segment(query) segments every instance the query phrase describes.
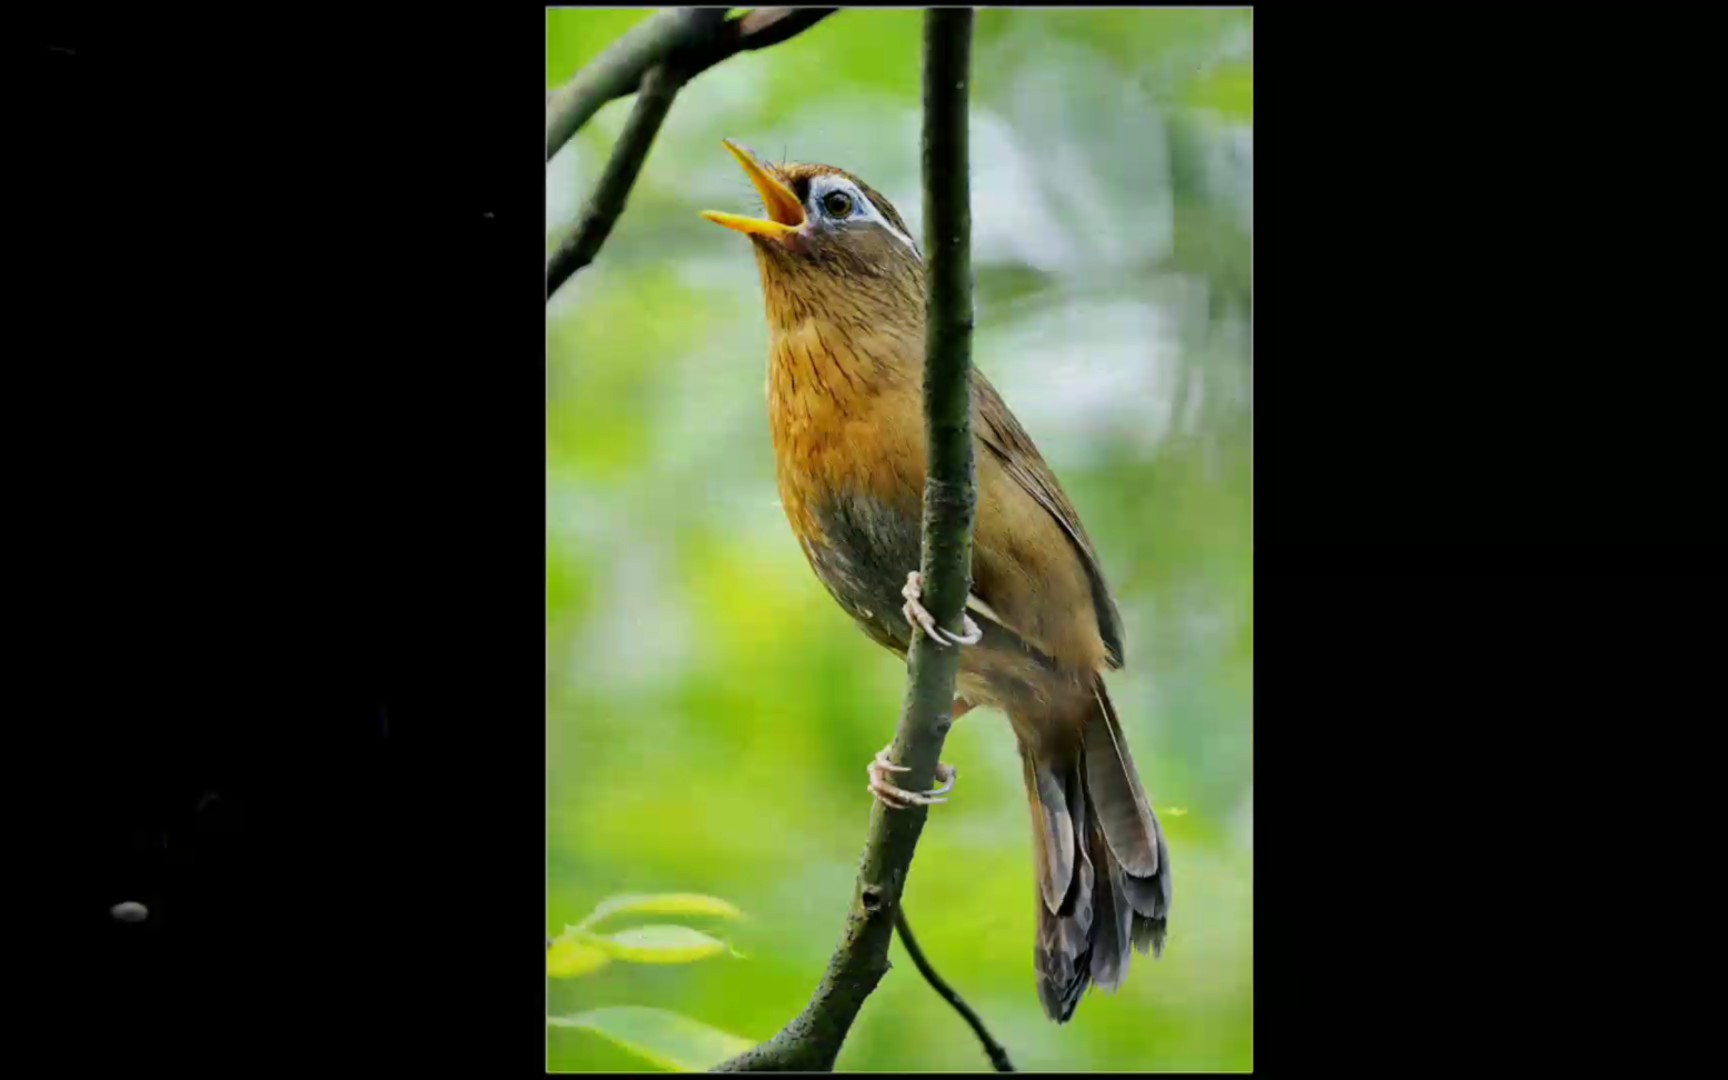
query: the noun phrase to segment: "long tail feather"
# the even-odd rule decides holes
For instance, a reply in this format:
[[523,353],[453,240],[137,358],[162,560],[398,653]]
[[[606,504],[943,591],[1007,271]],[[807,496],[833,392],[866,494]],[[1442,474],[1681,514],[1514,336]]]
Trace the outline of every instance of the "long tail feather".
[[1046,751],[1042,757],[1023,744],[1021,750],[1033,825],[1039,901],[1035,965],[1039,997],[1048,1016],[1060,1024],[1071,1019],[1089,983],[1113,992],[1126,979],[1132,950],[1161,955],[1165,943],[1172,895],[1169,848],[1141,784],[1114,710],[1100,682],[1083,723],[1081,743],[1063,758]]

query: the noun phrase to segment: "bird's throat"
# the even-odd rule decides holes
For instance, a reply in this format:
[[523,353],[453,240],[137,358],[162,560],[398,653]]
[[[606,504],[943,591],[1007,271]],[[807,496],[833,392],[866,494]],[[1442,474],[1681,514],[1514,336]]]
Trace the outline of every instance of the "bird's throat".
[[922,331],[913,334],[900,327],[863,330],[817,318],[808,318],[773,332],[770,353],[770,395],[805,413],[813,409],[834,409],[844,414],[856,414],[869,400],[884,392],[916,384],[921,370]]

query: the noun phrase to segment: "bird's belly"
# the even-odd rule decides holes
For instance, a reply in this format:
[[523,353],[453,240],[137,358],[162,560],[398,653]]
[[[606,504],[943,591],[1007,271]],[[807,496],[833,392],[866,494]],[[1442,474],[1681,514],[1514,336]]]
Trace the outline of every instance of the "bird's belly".
[[[830,495],[817,503],[801,506],[802,514],[794,514],[794,526],[812,568],[839,605],[879,644],[903,656],[910,647],[911,627],[903,613],[903,590],[908,573],[919,568],[921,555],[921,522],[914,512],[861,495]],[[993,707],[1012,714],[1032,715],[1044,712],[1053,701],[1071,696],[1076,676],[1011,631],[978,613],[975,617],[984,634],[979,644],[961,648],[958,695],[976,706]],[[798,528],[798,517],[806,518],[811,527]]]
[[921,550],[920,523],[916,517],[869,495],[834,493],[788,506],[788,513],[812,569],[842,609],[852,616],[877,643],[902,653],[910,646],[909,627],[901,611],[904,601],[901,595],[908,572],[918,569]]
[[[781,498],[790,523],[815,574],[842,609],[877,643],[903,656],[910,646],[911,628],[902,611],[907,575],[921,566],[921,522],[924,479],[922,432],[909,430],[881,410],[839,426],[806,422],[779,424],[774,431]],[[975,584],[1009,622],[1005,627],[975,612],[985,636],[979,644],[962,648],[959,693],[971,703],[1012,712],[1042,709],[1051,699],[1069,696],[1074,666],[1066,656],[1053,657],[1042,636],[1024,637],[1027,614],[1037,615],[1036,572],[1011,556],[1034,545],[1009,543],[1008,558],[992,554],[992,538],[1013,537],[1000,520],[1008,505],[991,484],[997,478],[984,461],[980,468],[980,492],[973,572]],[[1035,505],[1034,524],[1046,514]]]

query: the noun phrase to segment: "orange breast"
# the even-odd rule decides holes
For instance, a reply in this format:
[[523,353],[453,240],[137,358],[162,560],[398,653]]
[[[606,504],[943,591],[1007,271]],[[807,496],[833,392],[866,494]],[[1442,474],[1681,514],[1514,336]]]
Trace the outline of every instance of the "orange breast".
[[848,336],[810,319],[776,335],[771,351],[767,397],[782,502],[794,527],[803,538],[821,539],[821,528],[813,509],[833,493],[868,494],[889,505],[921,506],[924,469],[924,435],[917,387],[900,374],[893,351],[908,347],[903,337],[891,334]]
[[[781,500],[794,530],[806,545],[827,543],[818,513],[837,496],[866,495],[916,520],[920,517],[927,457],[918,362],[923,343],[904,334],[842,335],[813,319],[777,332],[771,351],[768,400]],[[1020,637],[1075,671],[1095,671],[1104,663],[1105,652],[1085,570],[1059,524],[982,446],[975,446],[978,489],[972,590]]]

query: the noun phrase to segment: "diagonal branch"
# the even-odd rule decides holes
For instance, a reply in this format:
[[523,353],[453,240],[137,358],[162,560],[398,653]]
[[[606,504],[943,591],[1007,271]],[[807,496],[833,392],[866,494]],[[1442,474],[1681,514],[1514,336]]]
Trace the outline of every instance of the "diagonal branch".
[[[546,152],[548,161],[606,103],[636,91],[648,71],[688,43],[694,46],[686,63],[686,80],[733,55],[783,42],[814,25],[837,8],[757,8],[736,19],[719,23],[717,30],[705,40],[687,38],[689,26],[682,16],[690,9],[675,9],[661,12],[638,25],[577,74],[569,83],[548,95],[546,122]],[[722,19],[727,9],[700,9]]]
[[975,1012],[940,976],[926,958],[912,932],[903,905],[896,910],[895,924],[904,947],[921,973],[934,990],[956,1010],[973,1030],[990,1058],[993,1066],[997,1072],[1016,1072],[1006,1051],[993,1037]]
[[662,63],[648,70],[630,116],[575,230],[561,243],[547,265],[547,295],[549,299],[575,272],[588,264],[598,252],[623,210],[631,188],[683,80],[674,64]]
[[[924,497],[922,574],[924,603],[939,625],[955,630],[970,590],[971,552],[976,503],[970,415],[970,342],[972,325],[967,119],[972,10],[935,9],[926,13],[924,49],[924,194],[926,210],[926,346],[923,393],[929,459]],[[889,968],[888,950],[906,877],[928,811],[923,807],[890,811],[875,805],[864,855],[842,938],[809,1005],[774,1038],[719,1066],[717,1071],[830,1071],[861,1006]],[[953,721],[952,706],[959,659],[956,648],[937,646],[915,627],[909,654],[908,688],[891,758],[908,769],[897,781],[912,791],[931,787],[944,739]]]
[[548,158],[607,100],[636,90],[639,95],[616,146],[575,230],[562,241],[546,266],[548,301],[572,275],[593,260],[621,214],[632,187],[676,94],[692,76],[731,55],[785,41],[836,9],[764,8],[727,22],[725,8],[679,8],[657,14],[624,36],[561,90],[548,95]]
[[547,265],[547,300],[574,274],[593,260],[621,214],[629,194],[671,104],[692,70],[692,57],[704,43],[711,42],[724,21],[725,9],[683,8],[663,13],[649,21],[663,28],[654,39],[661,49],[659,60],[642,75],[638,96],[626,125],[575,230],[562,241]]

